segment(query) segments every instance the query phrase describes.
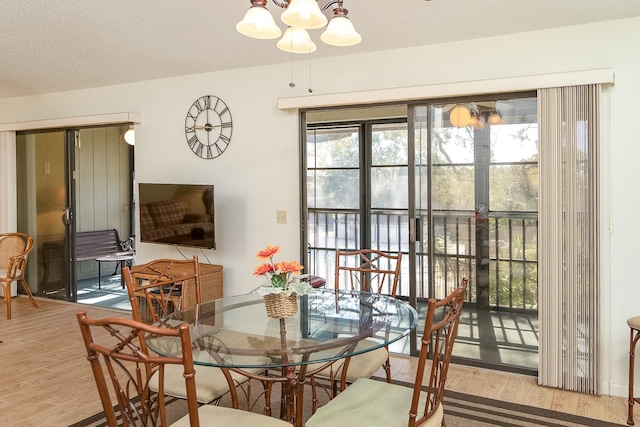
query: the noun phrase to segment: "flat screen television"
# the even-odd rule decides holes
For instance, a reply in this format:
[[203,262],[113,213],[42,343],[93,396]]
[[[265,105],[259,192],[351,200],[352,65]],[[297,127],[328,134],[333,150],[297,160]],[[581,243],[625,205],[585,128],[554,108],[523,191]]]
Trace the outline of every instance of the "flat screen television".
[[138,189],[139,232],[141,242],[215,249],[214,185],[140,183]]

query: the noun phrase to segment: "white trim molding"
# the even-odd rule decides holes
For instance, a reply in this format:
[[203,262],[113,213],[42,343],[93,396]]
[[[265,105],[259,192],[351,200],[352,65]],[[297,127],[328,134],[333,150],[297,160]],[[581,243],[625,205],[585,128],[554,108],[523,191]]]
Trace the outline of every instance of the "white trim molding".
[[95,126],[115,124],[130,123],[138,124],[141,123],[141,115],[136,113],[126,112],[121,113],[110,113],[106,114],[60,118],[38,120],[0,124],[0,132],[5,131],[20,131],[42,129],[47,129],[66,128],[80,126]]
[[308,108],[314,108],[401,101],[408,101],[440,97],[462,96],[479,94],[533,90],[544,88],[582,85],[587,84],[613,84],[615,75],[613,68],[601,69],[549,74],[482,80],[396,88],[317,95],[297,97],[280,98],[276,101],[278,109],[282,110]]
[[17,202],[16,175],[16,136],[14,132],[0,132],[0,158],[2,161],[0,169],[0,199],[3,200],[4,207],[0,212],[0,233],[13,232],[17,231],[17,213],[15,207]]

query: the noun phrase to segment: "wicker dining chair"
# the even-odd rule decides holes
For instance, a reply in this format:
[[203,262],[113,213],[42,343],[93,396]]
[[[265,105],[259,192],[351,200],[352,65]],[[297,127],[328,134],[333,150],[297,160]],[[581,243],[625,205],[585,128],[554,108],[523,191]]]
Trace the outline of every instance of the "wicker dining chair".
[[[386,294],[395,297],[399,279],[402,257],[402,253],[388,253],[371,249],[364,249],[353,251],[337,250],[334,286],[336,291],[340,290],[369,292],[379,294]],[[313,410],[317,409],[317,391],[321,386],[331,399],[339,391],[344,390],[347,384],[352,383],[358,379],[370,377],[382,366],[386,375],[387,382],[391,383],[391,373],[388,347],[381,347],[374,350],[336,361],[322,364],[313,364],[308,367],[307,376],[310,380],[312,387]],[[378,344],[368,339],[359,342],[354,351],[359,351]],[[329,388],[317,381],[318,377],[329,381]]]
[[20,282],[33,307],[37,308],[38,306],[30,290],[25,278],[27,261],[34,244],[33,237],[23,233],[15,232],[0,234],[0,285],[7,308],[7,319],[11,319],[12,315],[11,306],[12,301],[11,292],[11,285],[15,282]]
[[[132,313],[135,320],[153,323],[166,316],[174,310],[201,303],[201,283],[198,256],[183,260],[169,259],[157,259],[144,264],[137,265],[129,268],[129,274],[124,275],[132,308]],[[193,287],[196,292],[188,292],[195,294],[195,301],[185,300],[186,287]]]
[[[390,427],[399,426],[444,426],[443,396],[451,356],[468,283],[465,277],[460,286],[439,302],[434,299],[429,300],[415,380],[412,388],[366,378],[360,378],[315,412],[306,423],[306,427],[339,426],[352,427],[378,425]],[[428,355],[432,355],[431,363],[427,363]]]
[[[192,259],[182,260],[161,259],[135,266],[135,273],[129,267],[123,267],[122,272],[132,308],[132,316],[134,320],[150,324],[155,323],[175,310],[182,308],[184,302],[182,290],[187,283],[196,287],[196,300],[194,304],[200,304],[200,287],[198,259],[196,255]],[[247,389],[242,389],[245,397],[250,395],[248,384],[249,378],[235,371],[229,372],[235,386],[230,388],[226,377],[220,368],[209,366],[198,366],[199,378],[196,384],[198,401],[204,404],[218,401],[224,394],[231,392],[233,407],[238,408],[237,386],[247,383]],[[186,392],[182,379],[182,372],[174,366],[169,366],[165,373],[166,379],[164,390],[165,394],[180,398],[186,398]],[[250,373],[255,374],[263,372],[264,368],[246,369]],[[150,384],[153,390],[157,391],[159,386],[154,378]],[[147,351],[146,344],[143,340],[142,344]]]
[[[200,374],[200,369],[195,370],[192,355],[189,327],[186,323],[174,328],[158,328],[131,319],[117,318],[90,319],[84,310],[76,314],[96,384],[108,426],[167,426],[178,427],[189,426],[194,427],[210,425],[256,425],[274,427],[282,427],[290,424],[278,419],[242,410],[211,405],[199,405],[196,396],[197,391],[196,380]],[[168,371],[171,366],[180,372],[180,378],[186,391],[188,413],[176,420],[171,419],[164,393],[166,382],[170,381]],[[158,356],[147,351],[144,342],[143,334],[151,334],[157,337],[167,337],[180,343],[181,352],[171,357]],[[155,378],[158,383],[158,390],[154,391],[151,385]]]

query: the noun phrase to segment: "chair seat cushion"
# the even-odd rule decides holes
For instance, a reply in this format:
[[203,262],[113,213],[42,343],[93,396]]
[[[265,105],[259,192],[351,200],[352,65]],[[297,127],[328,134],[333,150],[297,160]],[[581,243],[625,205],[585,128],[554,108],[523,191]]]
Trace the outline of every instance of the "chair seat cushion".
[[[382,426],[389,427],[400,426],[404,427],[408,424],[409,413],[414,389],[406,387],[365,378],[358,380],[332,400],[320,408],[316,412],[306,423],[306,427],[327,427],[340,426],[357,427]],[[439,405],[434,415],[421,426],[432,427],[441,426],[443,415],[442,405]],[[426,393],[422,391],[417,414],[422,414],[426,400]]]
[[[196,394],[198,402],[203,403],[209,403],[220,397],[229,391],[229,386],[222,370],[216,367],[197,365],[195,366],[196,374],[195,378],[196,382]],[[187,397],[182,365],[165,365],[164,395],[167,395],[186,399]],[[242,384],[249,378],[238,373],[231,371],[231,376],[235,382]],[[158,379],[159,375],[155,373],[149,382],[149,386],[152,391],[157,392],[158,388]],[[258,368],[254,369],[246,369],[247,372],[256,374],[262,372],[266,368]]]
[[[352,356],[347,369],[346,382],[351,383],[360,378],[367,378],[372,376],[386,361],[388,357],[388,352],[385,347],[381,347],[374,350]],[[331,371],[332,369],[337,380],[341,374],[341,368],[344,362],[340,360],[334,364],[315,374],[317,377],[330,378]],[[355,351],[361,351],[372,346],[380,344],[372,340],[366,339],[359,342],[356,347]],[[322,363],[308,365],[307,371],[311,371],[320,367]]]
[[[0,268],[0,278],[7,278],[7,274],[8,272],[6,268]],[[14,277],[21,277],[22,275],[22,273],[20,269],[17,269],[16,272],[16,276]]]
[[[204,405],[198,408],[199,424],[202,426],[238,426],[283,427],[291,427],[290,423],[280,419],[243,410],[211,405]],[[171,424],[171,427],[190,427],[190,421],[188,415]]]
[[629,318],[627,321],[629,327],[636,330],[640,330],[640,316],[636,316],[636,317]]
[[[217,399],[229,391],[229,385],[223,373],[219,368],[202,364],[195,364],[196,393],[198,402],[206,404]],[[164,391],[165,395],[187,399],[182,365],[165,365],[165,374]],[[191,337],[205,337],[214,334],[217,329],[204,325],[198,328],[190,327]],[[200,351],[194,350],[194,360],[204,363],[212,362],[212,358],[207,351]],[[270,360],[266,358],[260,359],[265,367],[248,368],[242,369],[250,374],[260,374],[265,370]],[[231,376],[235,383],[240,384],[247,382],[249,378],[235,371],[230,371]],[[149,386],[152,391],[157,392],[159,383],[156,372],[149,381]],[[184,321],[169,319],[165,324],[175,327]],[[238,362],[243,356],[238,356],[233,361]],[[250,362],[256,362],[253,358]]]

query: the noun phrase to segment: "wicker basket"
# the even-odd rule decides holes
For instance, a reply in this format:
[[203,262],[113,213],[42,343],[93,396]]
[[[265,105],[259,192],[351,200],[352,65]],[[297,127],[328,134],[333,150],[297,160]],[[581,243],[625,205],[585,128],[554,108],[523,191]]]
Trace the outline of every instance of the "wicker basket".
[[297,296],[294,292],[288,297],[284,291],[280,293],[269,294],[263,296],[268,317],[279,319],[285,319],[291,317],[296,314],[298,310],[297,301]]

